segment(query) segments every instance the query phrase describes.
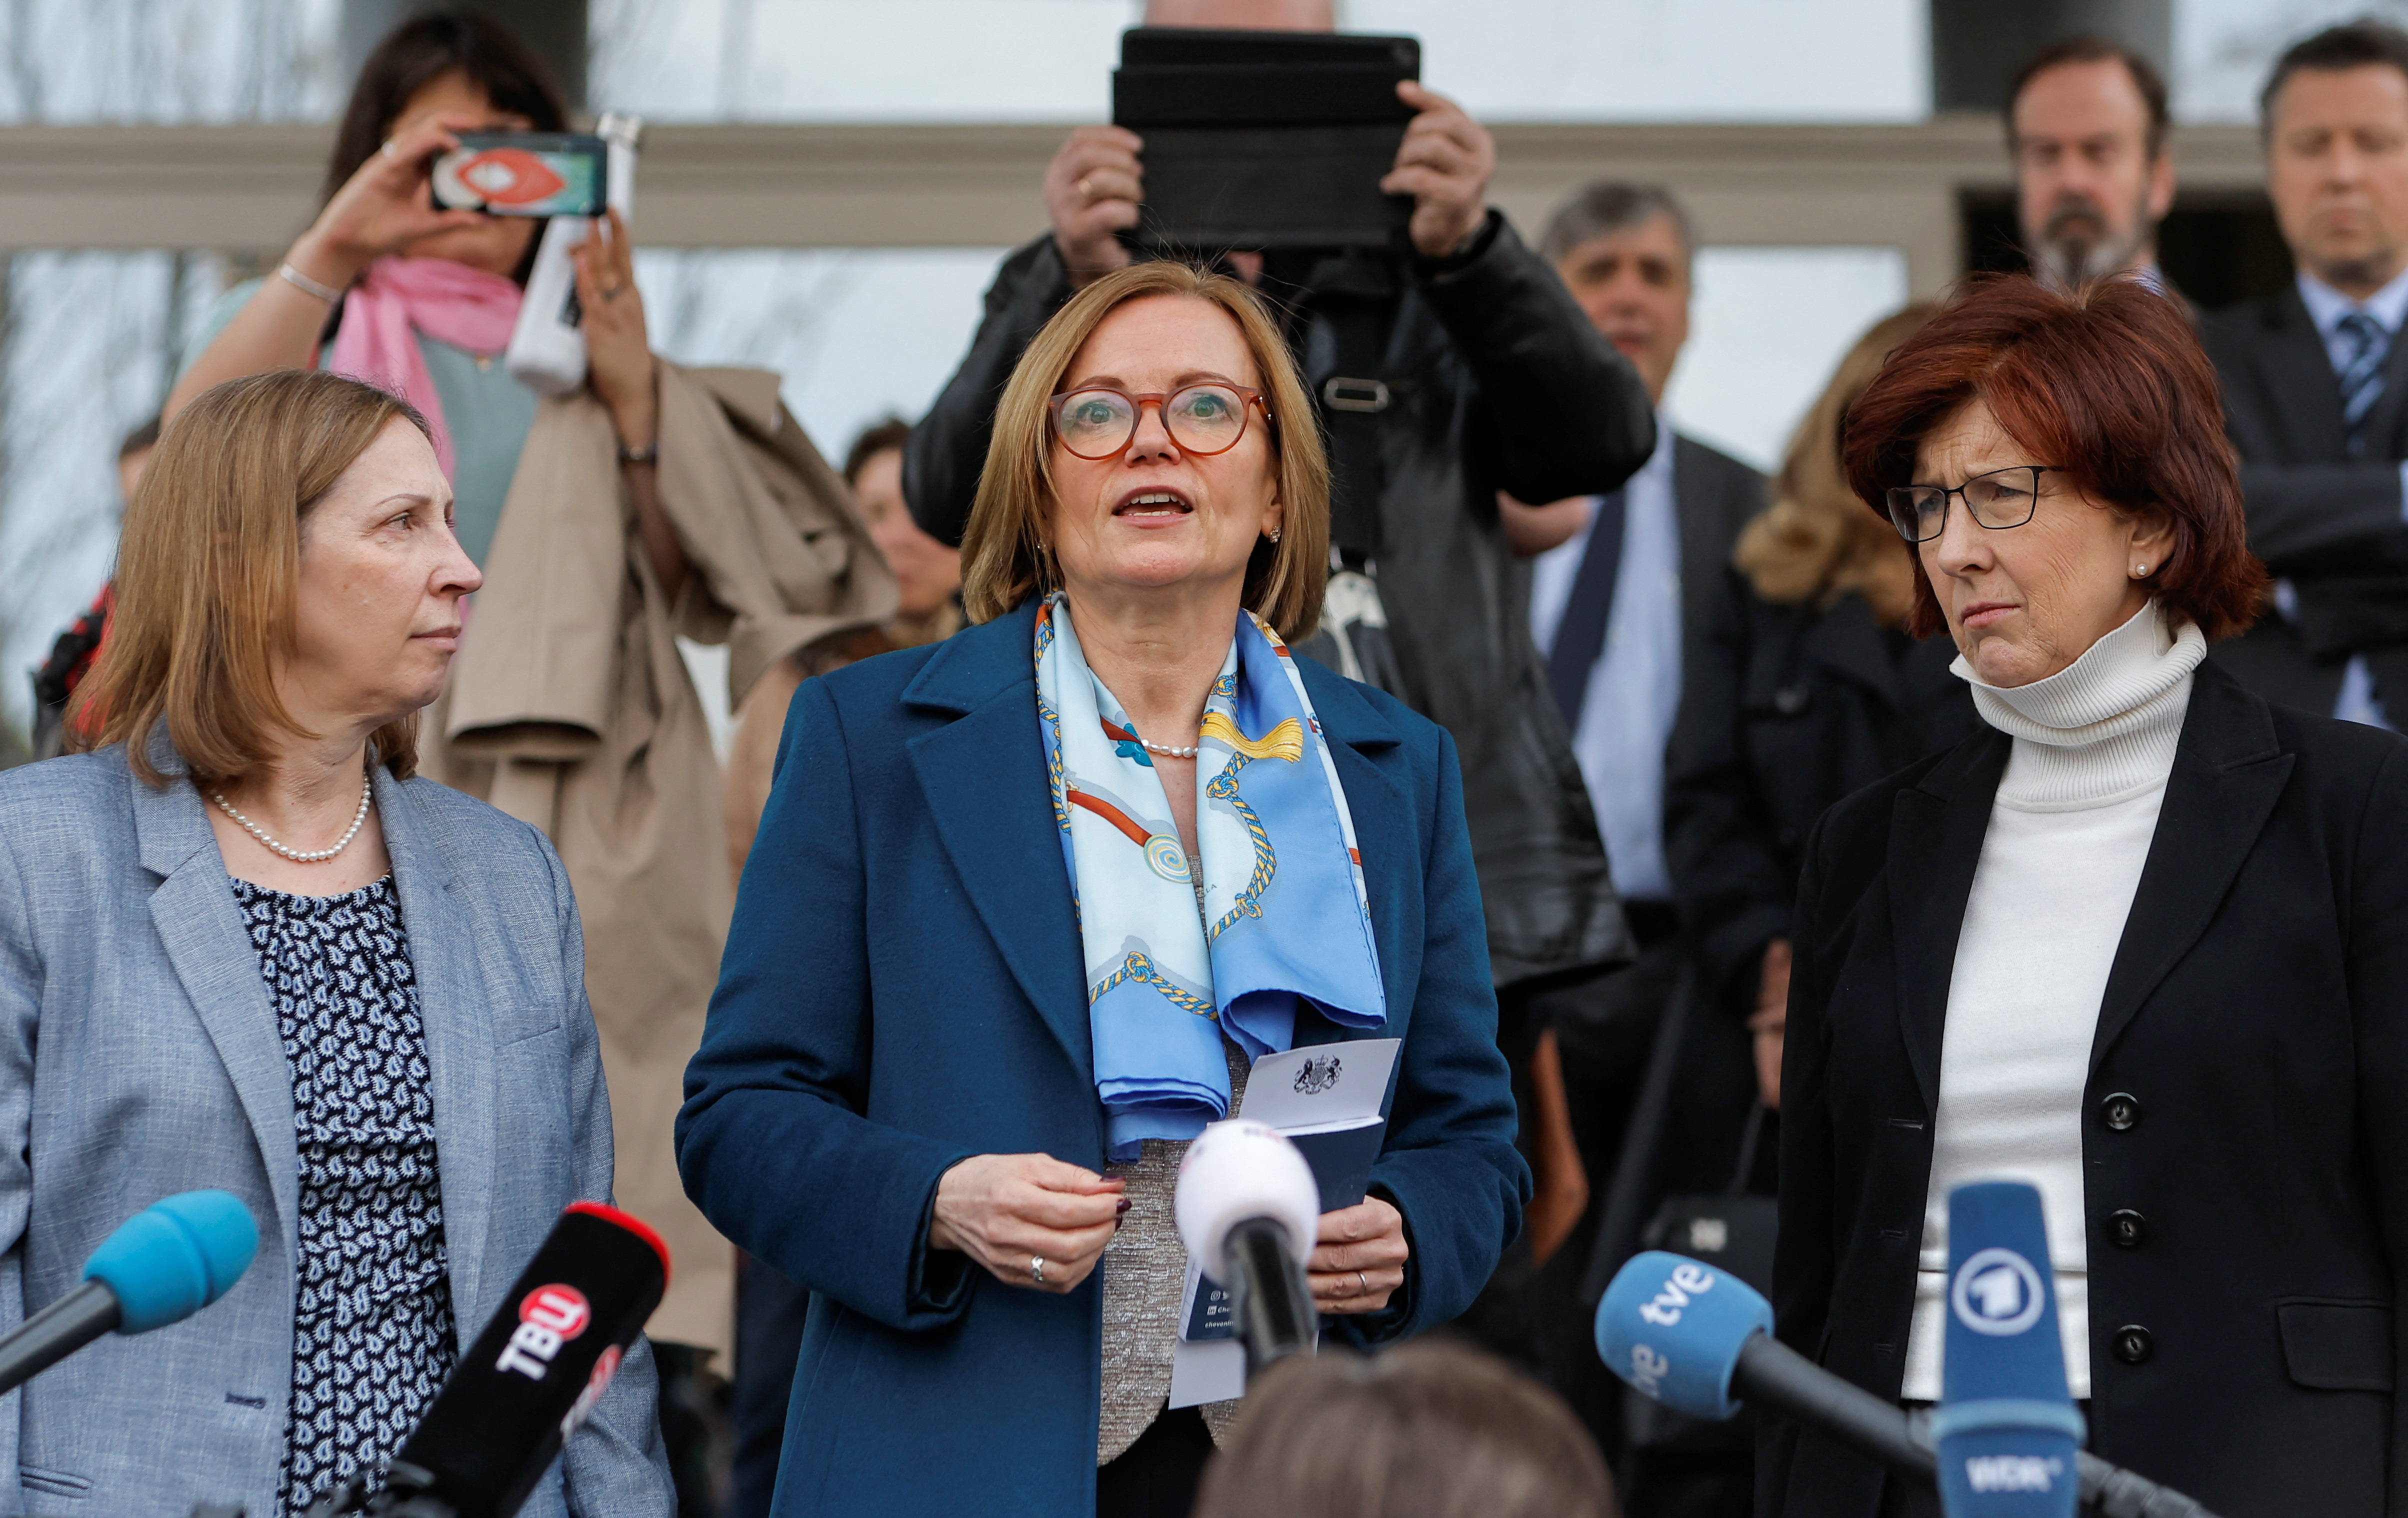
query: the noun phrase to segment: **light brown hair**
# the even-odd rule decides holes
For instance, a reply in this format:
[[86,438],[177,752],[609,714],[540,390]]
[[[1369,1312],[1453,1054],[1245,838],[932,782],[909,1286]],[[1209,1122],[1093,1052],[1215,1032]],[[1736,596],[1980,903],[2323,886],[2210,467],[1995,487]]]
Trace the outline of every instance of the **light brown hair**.
[[1241,1419],[1203,1476],[1194,1518],[1613,1518],[1616,1510],[1604,1463],[1588,1433],[1556,1396],[1491,1353],[1444,1339],[1424,1339],[1368,1357],[1337,1347],[1276,1365],[1249,1393]]
[[1771,505],[1748,523],[1738,539],[1733,561],[1765,603],[1827,610],[1851,592],[1863,596],[1881,624],[1894,627],[1905,623],[1913,605],[1916,572],[1913,551],[1885,518],[1870,518],[1842,471],[1841,449],[1849,409],[1868,387],[1892,351],[1927,321],[1936,307],[1922,302],[1885,318],[1858,338],[1795,433],[1771,488]]
[[1327,574],[1329,475],[1313,408],[1277,325],[1256,294],[1236,279],[1168,260],[1133,265],[1093,282],[1054,314],[1025,350],[1004,391],[962,546],[962,602],[971,622],[983,623],[1060,586],[1061,577],[1049,535],[1055,496],[1050,465],[1054,443],[1049,403],[1084,343],[1111,311],[1130,301],[1158,294],[1200,299],[1227,312],[1240,328],[1256,367],[1271,423],[1269,433],[1283,516],[1281,542],[1258,541],[1244,576],[1243,602],[1291,643],[1308,637],[1318,625]]
[[[125,515],[116,573],[116,611],[94,670],[79,685],[67,725],[78,750],[124,743],[134,771],[153,787],[166,784],[146,752],[151,730],[161,721],[194,776],[204,782],[236,781],[270,759],[283,738],[308,738],[273,687],[274,662],[292,648],[303,521],[337,479],[397,419],[426,432],[425,421],[406,401],[372,386],[327,373],[286,369],[233,380],[202,393],[167,425]],[[418,715],[380,726],[371,738],[375,758],[405,780],[416,769]]]

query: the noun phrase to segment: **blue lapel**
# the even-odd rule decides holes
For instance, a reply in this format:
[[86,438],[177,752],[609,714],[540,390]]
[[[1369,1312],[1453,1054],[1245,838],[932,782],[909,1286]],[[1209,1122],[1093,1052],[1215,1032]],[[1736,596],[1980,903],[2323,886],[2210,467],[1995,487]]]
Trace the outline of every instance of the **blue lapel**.
[[140,862],[161,882],[150,898],[150,914],[183,989],[222,1061],[257,1143],[280,1217],[262,1221],[264,1236],[280,1231],[287,1260],[297,1257],[297,1170],[291,1069],[260,967],[198,793],[187,780],[187,769],[161,724],[155,724],[148,756],[170,782],[157,789],[128,774]]
[[496,1122],[484,963],[504,963],[497,947],[486,941],[491,930],[461,899],[461,887],[438,823],[405,785],[380,766],[375,775],[378,819],[390,857],[419,996],[421,1019],[429,1064],[448,1258],[461,1330],[465,1336],[487,1315],[478,1281],[494,1205]]
[[[1297,660],[1344,789],[1363,862],[1370,917],[1389,1016],[1388,1027],[1363,1037],[1396,1036],[1412,1006],[1412,982],[1402,947],[1409,942],[1419,948],[1425,924],[1407,921],[1406,901],[1419,899],[1419,877],[1425,863],[1421,842],[1411,824],[1417,814],[1412,800],[1389,771],[1403,738],[1395,726],[1363,694],[1364,689],[1299,654]],[[1404,882],[1410,875],[1415,887],[1409,899]]]
[[1082,971],[1082,952],[1069,884],[1051,805],[1037,716],[1033,660],[1035,600],[1000,619],[965,631],[940,645],[901,695],[906,707],[955,714],[956,720],[908,740],[906,747],[939,835],[968,895],[1025,995],[1055,1035],[1083,1082],[1094,1085],[1093,1046]]

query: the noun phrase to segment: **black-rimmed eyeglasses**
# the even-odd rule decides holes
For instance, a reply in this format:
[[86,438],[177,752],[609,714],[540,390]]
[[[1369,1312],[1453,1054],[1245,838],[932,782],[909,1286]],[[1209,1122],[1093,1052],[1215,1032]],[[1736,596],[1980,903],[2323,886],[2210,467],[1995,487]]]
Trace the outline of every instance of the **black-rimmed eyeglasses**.
[[1953,489],[1934,484],[1914,484],[1887,489],[1885,504],[1894,525],[1911,544],[1938,537],[1943,530],[1948,498],[1960,497],[1972,520],[1985,529],[2002,530],[2027,524],[2035,515],[2042,474],[2062,471],[2057,466],[2018,465],[1980,474]]

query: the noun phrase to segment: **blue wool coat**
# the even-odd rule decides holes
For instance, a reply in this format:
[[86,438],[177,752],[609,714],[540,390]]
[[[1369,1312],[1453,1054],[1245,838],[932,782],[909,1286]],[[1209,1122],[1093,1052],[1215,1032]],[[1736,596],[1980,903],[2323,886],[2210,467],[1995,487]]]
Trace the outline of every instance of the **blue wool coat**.
[[[1072,896],[1048,795],[1035,702],[1032,605],[931,648],[883,655],[806,683],[793,698],[772,792],[741,885],[719,984],[678,1125],[679,1158],[689,1194],[730,1239],[814,1292],[791,1404],[776,1514],[1091,1515],[1100,1380],[1100,1275],[1063,1296],[1009,1285],[924,1242],[939,1177],[975,1153],[1039,1152],[1100,1170],[1106,1152]],[[1355,821],[1388,1003],[1387,1035],[1405,1039],[1374,1186],[1402,1210],[1412,1253],[1404,1287],[1383,1314],[1331,1321],[1331,1338],[1376,1344],[1446,1322],[1469,1305],[1517,1229],[1530,1178],[1518,1153],[1453,741],[1387,696],[1298,659]],[[1297,1044],[1335,1042],[1350,1035],[1307,1010],[1297,1019]]]

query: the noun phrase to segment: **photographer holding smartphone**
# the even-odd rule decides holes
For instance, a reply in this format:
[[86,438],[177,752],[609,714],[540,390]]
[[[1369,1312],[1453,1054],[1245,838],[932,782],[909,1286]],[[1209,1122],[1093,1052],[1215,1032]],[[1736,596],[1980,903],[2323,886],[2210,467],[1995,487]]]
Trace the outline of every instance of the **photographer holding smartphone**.
[[[1654,443],[1653,413],[1638,373],[1592,329],[1554,273],[1485,201],[1496,153],[1489,135],[1456,104],[1408,79],[1397,93],[1414,113],[1381,190],[1413,197],[1408,233],[1385,248],[1224,250],[1220,262],[1274,300],[1316,403],[1336,466],[1332,578],[1324,634],[1299,647],[1343,673],[1381,686],[1447,728],[1462,751],[1467,809],[1499,990],[1602,968],[1627,956],[1626,934],[1593,812],[1527,628],[1526,577],[1504,542],[1494,502],[1498,488],[1528,501],[1612,491],[1647,459]],[[1005,379],[1035,332],[1079,289],[1133,259],[1119,235],[1140,226],[1145,197],[1144,139],[1121,126],[1078,128],[1048,166],[1042,189],[1053,229],[1006,260],[986,297],[984,320],[962,365],[910,438],[904,488],[912,514],[932,536],[957,542],[967,521]],[[1330,32],[1328,0],[1154,0],[1146,25]]]

